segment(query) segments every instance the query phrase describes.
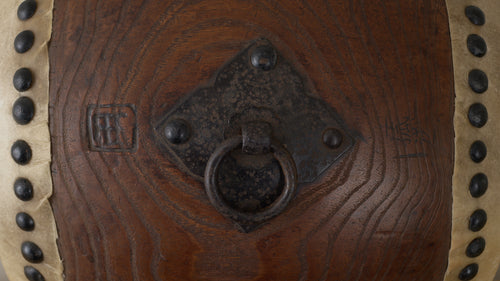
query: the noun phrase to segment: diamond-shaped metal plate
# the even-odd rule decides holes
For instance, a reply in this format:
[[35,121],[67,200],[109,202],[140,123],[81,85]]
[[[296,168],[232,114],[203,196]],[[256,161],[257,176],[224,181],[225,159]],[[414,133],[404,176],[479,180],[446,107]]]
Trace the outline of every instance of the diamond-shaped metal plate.
[[[155,129],[160,142],[168,148],[178,166],[199,180],[203,179],[206,164],[211,154],[222,141],[232,136],[241,134],[241,124],[254,121],[264,121],[272,125],[272,137],[281,143],[290,152],[297,167],[299,184],[313,181],[353,146],[354,140],[336,112],[323,101],[312,96],[308,83],[279,52],[275,53],[277,57],[275,66],[270,70],[254,67],[251,61],[251,54],[260,46],[273,47],[267,40],[261,39],[254,42],[224,65],[215,76],[211,85],[197,89],[180,102],[159,121]],[[174,120],[182,120],[189,126],[190,136],[186,143],[176,144],[169,142],[164,133],[166,126]],[[341,132],[343,141],[338,147],[332,149],[323,143],[323,133],[330,128],[335,128]]]

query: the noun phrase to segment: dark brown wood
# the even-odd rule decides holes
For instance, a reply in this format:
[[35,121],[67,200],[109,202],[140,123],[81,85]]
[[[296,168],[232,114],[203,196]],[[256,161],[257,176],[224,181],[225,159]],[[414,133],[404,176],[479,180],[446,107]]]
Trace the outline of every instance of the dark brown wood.
[[[67,1],[55,0],[53,36],[50,46],[50,125],[52,137],[54,194],[52,202],[60,237],[59,243],[67,280],[346,280],[441,280],[447,265],[451,219],[451,179],[453,168],[453,87],[450,40],[444,0],[296,1],[289,0],[257,1],[206,0],[202,1],[141,1],[105,0]],[[217,69],[255,39],[265,36],[308,79],[318,95],[338,111],[348,126],[357,131],[357,141],[353,150],[318,180],[303,187],[286,211],[252,233],[241,233],[209,203],[203,185],[179,170],[153,136],[153,124],[184,96],[210,79]],[[137,139],[124,151],[96,150],[89,141],[87,117],[91,105],[129,105],[126,110],[137,118]],[[134,119],[126,125],[133,129]]]

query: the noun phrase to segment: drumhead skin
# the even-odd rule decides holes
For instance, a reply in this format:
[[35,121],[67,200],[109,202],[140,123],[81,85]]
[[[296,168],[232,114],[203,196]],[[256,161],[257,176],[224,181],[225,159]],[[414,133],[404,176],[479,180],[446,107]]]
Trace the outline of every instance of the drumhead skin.
[[[499,24],[495,19],[500,7],[494,0],[481,2],[432,0],[316,1],[222,1],[108,1],[10,0],[0,3],[4,21],[0,73],[2,127],[7,134],[0,139],[4,159],[0,240],[0,256],[11,280],[471,280],[492,280],[499,263],[498,214],[498,153],[495,149],[499,105],[496,68]],[[277,194],[261,212],[249,211],[224,196],[219,166],[233,159],[236,164],[254,167],[261,163],[277,163]],[[313,175],[303,173],[317,168],[300,166],[294,144],[306,141],[313,149],[343,150]],[[312,116],[327,107],[339,131],[320,127],[320,137],[313,133],[319,121],[298,114],[312,103]],[[271,148],[266,160],[240,160],[232,146],[223,147],[227,143],[249,149]],[[289,114],[277,114],[280,107],[297,109],[296,124],[279,130]],[[179,156],[190,150],[202,150],[199,161]],[[205,178],[194,167],[208,160]],[[231,122],[250,119],[241,129]],[[296,88],[304,102],[293,102]],[[182,118],[168,123],[178,111]],[[315,154],[310,163],[324,155]]]
[[453,59],[455,78],[455,115],[454,119],[455,133],[455,159],[453,181],[453,222],[449,264],[445,280],[468,280],[493,280],[500,261],[500,242],[498,218],[499,214],[500,191],[497,185],[499,178],[498,168],[500,156],[496,148],[499,123],[499,111],[498,86],[495,85],[499,78],[498,70],[492,62],[498,60],[500,54],[495,46],[500,43],[498,32],[500,25],[494,13],[500,10],[500,3],[493,1],[487,1],[480,3],[465,1],[447,1],[450,21],[450,27],[453,50]]

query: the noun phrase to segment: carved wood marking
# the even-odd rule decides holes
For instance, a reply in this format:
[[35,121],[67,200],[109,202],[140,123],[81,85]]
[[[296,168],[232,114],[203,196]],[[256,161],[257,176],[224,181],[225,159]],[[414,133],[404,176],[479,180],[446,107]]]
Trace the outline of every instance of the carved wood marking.
[[406,144],[418,143],[425,144],[432,144],[432,139],[430,135],[422,129],[418,127],[418,120],[415,120],[415,117],[405,116],[398,124],[394,124],[390,122],[392,121],[386,120],[385,126],[386,136],[392,135],[396,141]]
[[135,105],[88,105],[88,111],[87,122],[89,139],[90,145],[90,149],[94,151],[117,152],[134,152],[137,148],[137,133],[136,114]]

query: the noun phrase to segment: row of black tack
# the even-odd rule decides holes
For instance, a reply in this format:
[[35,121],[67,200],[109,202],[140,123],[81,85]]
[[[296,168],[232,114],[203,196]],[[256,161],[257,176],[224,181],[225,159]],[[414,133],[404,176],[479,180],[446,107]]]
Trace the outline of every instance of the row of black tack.
[[[25,125],[31,122],[35,115],[35,105],[32,99],[26,96],[20,96],[14,103],[12,109],[13,119],[20,125]],[[11,155],[14,161],[19,165],[28,165],[32,158],[32,151],[30,145],[24,140],[16,140],[11,148]],[[13,86],[19,92],[24,92],[32,88],[34,79],[31,70],[27,68],[20,68],[15,73],[13,79]],[[43,262],[44,258],[43,252],[38,245],[30,241],[26,241],[21,244],[21,254],[28,262],[35,264]],[[35,34],[30,30],[26,30],[19,33],[14,40],[14,49],[19,55],[27,52],[32,48],[35,41]],[[32,200],[34,196],[34,189],[32,184],[27,178],[18,178],[14,183],[14,193],[19,200],[26,201]],[[18,19],[22,21],[26,21],[33,17],[37,9],[37,2],[34,0],[26,0],[19,5],[17,12]],[[20,212],[15,217],[16,223],[21,230],[29,232],[35,230],[35,221],[27,212]],[[36,268],[31,265],[24,266],[24,274],[29,281],[45,281],[44,276]]]
[[[485,72],[479,69],[472,69],[468,75],[468,83],[472,91],[478,94],[482,94],[486,92],[488,88],[488,78]],[[477,128],[481,128],[488,122],[488,115],[487,108],[481,103],[474,103],[469,107],[468,118],[471,125]],[[487,45],[484,39],[480,36],[476,34],[470,34],[467,38],[466,44],[469,51],[473,56],[480,58],[484,57],[487,52]],[[469,189],[470,193],[473,198],[478,198],[484,195],[488,188],[488,177],[483,173],[477,173],[472,178],[469,185]],[[482,209],[477,209],[471,215],[469,219],[469,230],[473,232],[478,232],[483,229],[487,221],[487,213]],[[485,144],[481,140],[477,140],[471,144],[469,153],[471,160],[476,163],[482,162],[487,157],[487,149]],[[465,252],[466,256],[470,258],[475,258],[481,255],[485,249],[486,245],[484,237],[478,236],[471,241],[468,245]],[[467,6],[464,13],[471,23],[478,26],[483,26],[485,23],[485,16],[482,10],[475,6]],[[479,265],[476,263],[471,263],[462,269],[458,276],[459,280],[471,280],[475,278],[479,270]]]

